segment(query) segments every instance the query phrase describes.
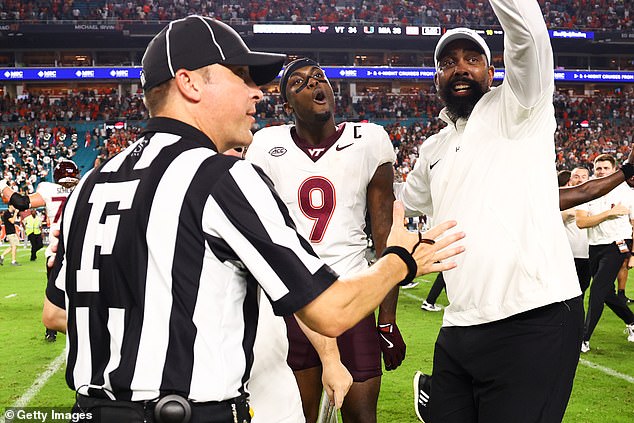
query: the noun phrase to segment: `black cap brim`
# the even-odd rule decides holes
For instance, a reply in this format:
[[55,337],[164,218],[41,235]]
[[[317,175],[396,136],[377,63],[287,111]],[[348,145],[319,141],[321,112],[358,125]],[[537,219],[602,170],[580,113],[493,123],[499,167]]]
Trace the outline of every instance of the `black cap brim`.
[[260,86],[268,83],[274,80],[281,70],[286,59],[286,55],[280,54],[250,51],[243,54],[240,54],[222,61],[222,64],[241,65],[249,66],[249,74],[256,85]]

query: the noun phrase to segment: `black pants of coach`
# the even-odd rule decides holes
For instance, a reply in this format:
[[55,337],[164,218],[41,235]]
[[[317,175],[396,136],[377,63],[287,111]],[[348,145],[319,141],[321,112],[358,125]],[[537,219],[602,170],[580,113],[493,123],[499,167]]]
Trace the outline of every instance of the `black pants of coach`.
[[516,315],[500,321],[468,327],[442,327],[435,345],[432,392],[430,399],[431,423],[556,423],[561,422],[571,393],[575,373],[579,358],[582,335],[583,314],[581,297],[577,297]]
[[590,288],[589,303],[584,326],[584,341],[589,341],[595,328],[599,321],[603,311],[605,304],[620,318],[627,324],[634,323],[634,314],[628,307],[625,299],[617,295],[615,289],[615,281],[622,265],[629,253],[621,253],[615,242],[610,244],[596,245],[590,245],[589,249],[590,259],[590,270],[592,274],[592,284]]

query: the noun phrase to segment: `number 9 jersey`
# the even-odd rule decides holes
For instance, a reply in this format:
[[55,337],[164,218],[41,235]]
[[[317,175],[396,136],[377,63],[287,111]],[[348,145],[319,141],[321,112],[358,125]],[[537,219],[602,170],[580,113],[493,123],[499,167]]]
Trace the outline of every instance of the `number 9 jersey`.
[[263,170],[272,180],[278,193],[290,211],[299,233],[303,234],[311,243],[315,251],[330,266],[341,275],[355,273],[368,265],[364,254],[367,244],[364,231],[367,206],[367,188],[378,167],[385,163],[395,163],[395,153],[388,135],[380,125],[368,123],[343,123],[337,126],[337,133],[316,147],[299,138],[293,125],[286,125],[263,128],[256,133],[245,157]]

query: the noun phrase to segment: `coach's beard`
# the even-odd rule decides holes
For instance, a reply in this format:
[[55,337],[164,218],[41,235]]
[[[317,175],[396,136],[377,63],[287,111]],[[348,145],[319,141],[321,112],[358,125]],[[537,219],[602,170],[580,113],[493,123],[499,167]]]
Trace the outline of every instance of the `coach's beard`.
[[[448,113],[451,119],[455,121],[460,118],[468,118],[477,103],[486,92],[480,84],[472,80],[460,79],[458,80],[453,80],[445,85],[439,92],[441,98],[445,104]],[[470,91],[469,95],[465,96],[456,96],[453,91],[453,87],[456,82],[460,82],[469,85]]]

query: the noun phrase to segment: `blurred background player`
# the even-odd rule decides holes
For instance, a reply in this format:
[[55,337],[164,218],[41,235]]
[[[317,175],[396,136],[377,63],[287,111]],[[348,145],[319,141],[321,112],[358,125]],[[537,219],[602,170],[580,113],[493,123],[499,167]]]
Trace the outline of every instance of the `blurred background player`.
[[27,217],[23,219],[23,224],[26,238],[31,243],[31,252],[30,261],[35,261],[37,257],[37,252],[43,247],[42,232],[42,220],[35,208],[32,208]]
[[[369,213],[373,242],[378,257],[384,248],[392,217],[389,207],[393,200],[392,186],[395,155],[387,133],[380,126],[366,123],[343,123],[336,125],[334,119],[335,100],[333,90],[321,67],[313,60],[302,58],[287,64],[280,82],[280,90],[287,113],[294,116],[295,124],[265,128],[257,132],[245,157],[260,166],[273,181],[277,190],[289,209],[300,231],[305,234],[320,257],[341,275],[352,274],[368,266],[365,256],[366,242],[364,231],[366,213]],[[373,313],[337,339],[342,362],[352,374],[354,382],[343,404],[342,415],[344,422],[376,422],[376,407],[381,381],[381,350],[387,371],[397,368],[405,357],[405,346],[395,321],[398,286],[388,296],[380,306],[377,326]],[[286,319],[290,347],[288,361],[297,378],[307,423],[316,421],[322,389],[320,361],[318,355],[293,317]]]
[[[586,290],[589,286],[591,277],[589,259],[587,230],[578,228],[576,221],[576,213],[574,207],[561,211],[563,223],[566,229],[566,234],[573,253],[576,271],[583,297]],[[558,173],[559,187],[572,187],[577,186],[589,180],[589,170],[580,166],[570,171],[562,171]]]
[[442,273],[438,273],[430,290],[426,298],[421,305],[421,309],[425,311],[437,312],[442,310],[442,307],[436,304],[435,304],[440,294],[445,287],[445,282]]
[[[582,229],[588,229],[590,271],[592,275],[589,302],[584,325],[584,336],[580,351],[585,353],[590,350],[590,338],[601,316],[605,303],[626,325],[625,331],[629,342],[634,342],[634,314],[628,307],[624,297],[619,297],[615,292],[614,282],[623,264],[631,255],[633,222],[634,216],[634,192],[623,182],[613,190],[601,197],[579,206],[576,211],[577,226]],[[601,154],[594,160],[594,170],[596,178],[602,178],[617,172],[616,159],[608,154]]]
[[[20,266],[16,258],[17,247],[19,242],[16,232],[16,225],[18,217],[18,210],[10,204],[9,208],[2,213],[2,222],[5,228],[5,234],[10,246],[6,248],[0,256],[0,265],[4,265],[4,257],[11,252],[11,265],[16,266]],[[7,183],[3,180],[1,181],[6,183]]]
[[[15,192],[7,186],[0,186],[0,191],[4,200],[9,202],[10,206],[14,206],[17,210],[26,210],[30,208],[46,207],[47,216],[49,220],[50,236],[52,239],[54,233],[59,230],[63,207],[68,197],[79,181],[80,173],[76,164],[72,160],[62,159],[56,165],[53,172],[54,183],[48,182],[40,182],[35,193],[28,195],[23,195]],[[57,332],[46,328],[45,339],[50,342],[56,341],[56,336]],[[51,242],[49,237],[49,245],[45,251],[46,263],[50,259],[54,259],[54,253],[51,249]],[[46,265],[47,271],[47,278],[50,272],[50,267]]]

